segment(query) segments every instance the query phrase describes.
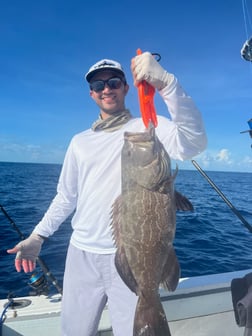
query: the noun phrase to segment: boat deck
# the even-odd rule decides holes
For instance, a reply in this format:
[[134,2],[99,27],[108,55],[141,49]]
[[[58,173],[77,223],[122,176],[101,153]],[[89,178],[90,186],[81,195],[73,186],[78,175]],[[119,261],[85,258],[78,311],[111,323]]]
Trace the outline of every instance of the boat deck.
[[[173,293],[169,293],[161,289],[160,294],[161,298],[169,324],[172,336],[242,336],[244,333],[244,328],[238,327],[235,321],[230,290],[230,284],[232,279],[242,277],[252,270],[250,270],[181,279],[177,290]],[[55,336],[60,335],[60,317],[61,303],[59,294],[51,297],[40,296],[15,299],[15,309],[9,309],[6,314],[6,319],[3,325],[1,336],[29,336],[33,335],[40,336]],[[105,308],[99,326],[99,336],[112,336],[112,332],[107,308]],[[0,305],[2,311],[7,300],[0,300]],[[29,302],[30,304],[22,308],[20,304]]]

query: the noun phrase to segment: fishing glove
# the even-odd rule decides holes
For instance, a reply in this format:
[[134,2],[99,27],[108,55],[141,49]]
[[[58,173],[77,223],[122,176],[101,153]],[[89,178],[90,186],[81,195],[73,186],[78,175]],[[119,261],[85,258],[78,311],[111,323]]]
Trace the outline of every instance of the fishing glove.
[[16,259],[23,259],[30,260],[34,262],[35,262],[41,250],[41,247],[44,241],[43,237],[35,233],[31,233],[31,235],[26,239],[17,244],[16,247],[18,250],[16,257]]
[[160,90],[167,86],[173,81],[174,77],[175,76],[169,73],[165,70],[163,68],[156,60],[151,53],[147,52],[145,52],[140,55],[136,56],[134,60],[134,67],[133,71],[135,75],[135,79],[138,83],[139,82],[143,80],[147,81],[147,82],[158,90]]

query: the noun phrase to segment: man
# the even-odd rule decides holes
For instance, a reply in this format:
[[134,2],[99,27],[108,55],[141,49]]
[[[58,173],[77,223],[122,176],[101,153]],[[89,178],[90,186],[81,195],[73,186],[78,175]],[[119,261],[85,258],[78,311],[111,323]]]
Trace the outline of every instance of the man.
[[[123,144],[123,136],[125,131],[144,131],[145,128],[141,118],[133,118],[130,113],[125,107],[125,97],[129,89],[123,69],[120,64],[112,60],[101,60],[91,67],[86,75],[86,79],[90,86],[90,95],[98,106],[100,111],[99,119],[93,124],[92,128],[74,136],[67,151],[58,184],[56,196],[41,221],[35,228],[31,236],[7,252],[17,253],[15,263],[17,271],[31,272],[34,268],[36,259],[40,251],[44,238],[51,236],[71,213],[75,211],[72,221],[73,232],[71,238],[68,251],[64,276],[61,323],[62,336],[90,336],[96,335],[101,314],[106,302],[108,305],[114,336],[132,336],[134,314],[137,298],[122,281],[115,268],[114,263],[115,248],[111,234],[111,207],[121,190],[121,151]],[[206,138],[201,116],[191,98],[183,90],[174,76],[163,69],[150,53],[146,52],[133,58],[131,68],[135,86],[143,79],[157,89],[169,109],[171,120],[158,115],[158,126],[156,131],[159,138],[164,145],[171,158],[182,160],[189,159],[203,150],[206,145]]]

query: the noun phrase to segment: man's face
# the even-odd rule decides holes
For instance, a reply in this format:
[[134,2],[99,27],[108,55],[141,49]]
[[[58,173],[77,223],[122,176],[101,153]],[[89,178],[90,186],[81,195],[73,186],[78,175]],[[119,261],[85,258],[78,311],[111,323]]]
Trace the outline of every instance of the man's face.
[[[115,113],[119,112],[125,109],[125,97],[127,93],[129,88],[128,84],[124,84],[122,80],[120,88],[110,88],[108,84],[106,83],[103,90],[97,92],[93,90],[90,90],[90,95],[94,100],[99,107],[100,107],[102,118],[105,119],[111,115]],[[101,71],[94,75],[91,81],[91,83],[98,80],[103,80],[105,81],[111,78],[116,78],[114,77],[121,78],[116,72],[110,71]]]

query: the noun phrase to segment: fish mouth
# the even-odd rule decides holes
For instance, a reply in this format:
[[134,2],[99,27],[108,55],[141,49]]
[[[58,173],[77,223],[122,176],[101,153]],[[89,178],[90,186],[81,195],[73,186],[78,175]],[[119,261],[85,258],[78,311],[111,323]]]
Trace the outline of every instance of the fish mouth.
[[156,157],[156,152],[157,152],[155,144],[156,144],[155,140],[156,139],[147,132],[141,132],[137,133],[125,132],[124,137],[125,144],[124,147],[127,150],[124,152],[126,156],[131,158],[131,162],[133,166],[146,166],[146,168],[149,164],[153,164],[154,157]]
[[133,133],[135,132],[125,132],[124,135],[125,140],[136,143],[139,142],[149,141],[153,138],[149,133],[145,132]]
[[155,129],[153,125],[153,124],[150,123],[149,127],[143,132],[130,132],[128,131],[124,133],[124,139],[127,141],[134,143],[138,143],[154,141],[155,137]]
[[171,176],[170,159],[159,139],[155,134],[155,129],[151,124],[144,132],[124,132],[124,144],[122,156],[124,165],[131,168],[131,176],[134,181],[137,178],[137,183],[147,189],[152,190],[159,188],[159,186]]

